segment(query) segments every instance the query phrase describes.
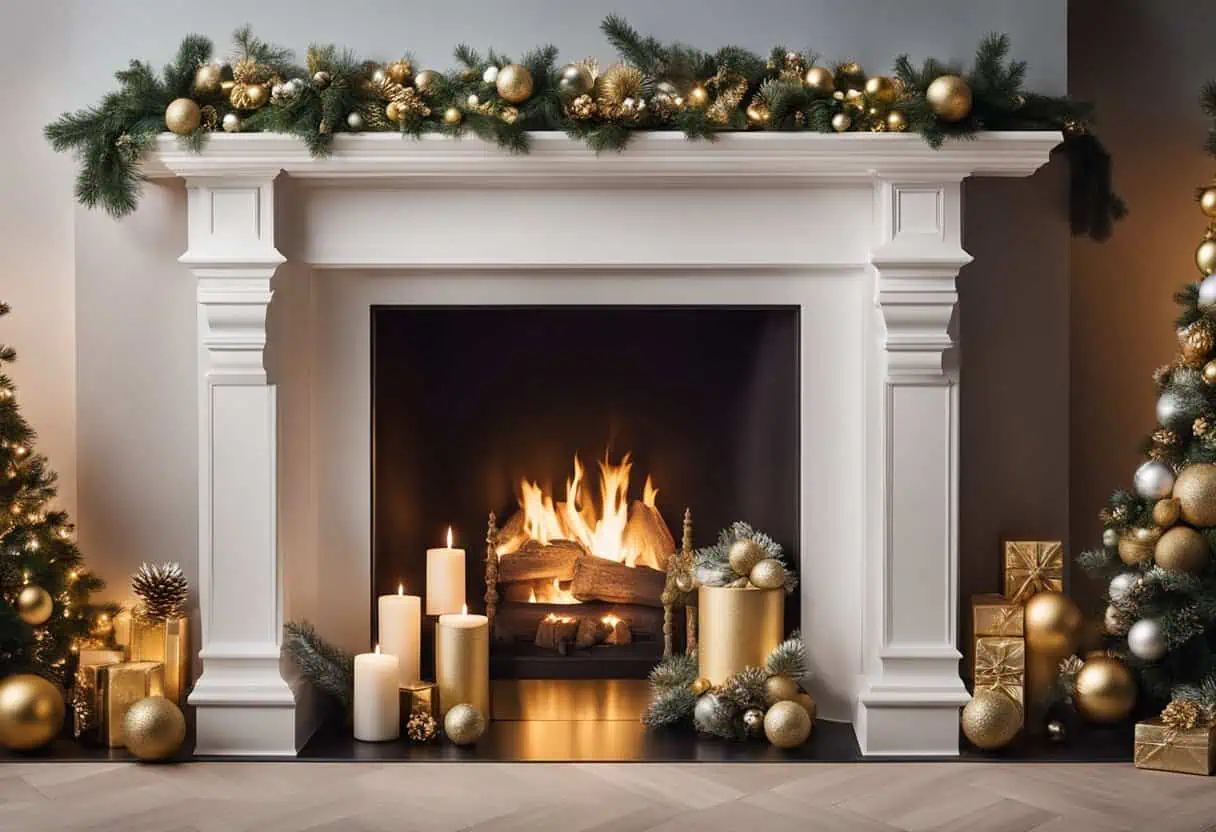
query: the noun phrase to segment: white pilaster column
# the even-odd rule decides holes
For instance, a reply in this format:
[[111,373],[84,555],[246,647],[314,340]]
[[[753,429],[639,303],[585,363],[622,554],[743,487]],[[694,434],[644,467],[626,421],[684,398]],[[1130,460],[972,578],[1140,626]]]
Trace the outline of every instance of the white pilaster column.
[[277,528],[276,386],[268,382],[263,360],[272,277],[284,258],[274,247],[274,170],[226,178],[189,180],[189,249],[181,258],[197,278],[200,353],[199,516],[199,562],[202,672],[190,697],[197,716],[196,754],[295,755],[295,697],[279,672],[282,607]]
[[868,474],[879,487],[867,489],[879,502],[871,507],[875,521],[867,543],[865,574],[865,669],[855,726],[862,752],[868,755],[958,755],[958,710],[969,698],[960,676],[956,632],[958,597],[958,380],[949,325],[957,302],[955,279],[960,268],[972,259],[961,247],[960,181],[880,178],[875,183],[876,226],[879,238],[872,257],[881,340],[871,362]]

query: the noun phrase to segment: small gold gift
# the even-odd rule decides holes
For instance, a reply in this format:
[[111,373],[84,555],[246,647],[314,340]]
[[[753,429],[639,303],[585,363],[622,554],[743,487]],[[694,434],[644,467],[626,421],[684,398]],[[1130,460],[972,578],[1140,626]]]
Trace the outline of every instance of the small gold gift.
[[131,620],[130,657],[132,661],[148,661],[161,663],[164,667],[164,696],[180,706],[189,688],[189,666],[190,656],[188,636],[188,619],[184,617],[165,619],[149,619],[136,614]]
[[1023,603],[1035,594],[1044,591],[1062,591],[1064,563],[1062,544],[1057,541],[1006,541],[1004,553],[1004,595],[1012,603]]
[[1024,640],[1019,637],[978,637],[975,642],[975,661],[974,682],[976,690],[987,688],[1004,693],[1020,704],[1024,704],[1026,658]]
[[97,723],[101,743],[112,748],[124,746],[123,725],[127,710],[136,702],[145,697],[164,694],[163,667],[159,662],[126,662],[99,666],[97,673],[97,688],[98,694]]
[[1169,704],[1159,717],[1136,723],[1134,745],[1134,763],[1137,768],[1203,775],[1211,775],[1216,768],[1216,729],[1210,714],[1194,702],[1173,701]]
[[977,637],[988,636],[1021,637],[1024,633],[1024,606],[1010,601],[1001,595],[995,593],[972,596],[973,622],[973,635]]
[[399,688],[401,722],[405,725],[410,715],[417,713],[425,713],[437,719],[436,698],[436,683],[420,681],[409,685],[404,685]]
[[100,721],[101,709],[100,690],[98,682],[101,667],[122,662],[125,657],[122,650],[90,649],[82,649],[79,653],[78,665],[73,681],[71,696],[73,736],[78,740],[96,742],[100,740]]

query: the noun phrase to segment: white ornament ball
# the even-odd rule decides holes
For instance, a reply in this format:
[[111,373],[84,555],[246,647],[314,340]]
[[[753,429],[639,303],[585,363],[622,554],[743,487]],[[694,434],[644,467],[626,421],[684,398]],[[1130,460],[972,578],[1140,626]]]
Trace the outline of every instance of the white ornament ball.
[[1119,602],[1126,600],[1130,592],[1135,585],[1138,578],[1134,573],[1128,572],[1117,574],[1111,581],[1109,587],[1109,596],[1112,601]]
[[1102,539],[1104,547],[1111,548],[1117,546],[1120,536],[1118,530],[1111,528],[1107,528],[1103,533]]
[[1142,619],[1131,626],[1128,632],[1127,638],[1129,649],[1134,656],[1146,661],[1155,661],[1163,657],[1166,652],[1166,645],[1161,626],[1155,619]]
[[1139,467],[1135,473],[1134,482],[1136,493],[1142,498],[1153,501],[1163,499],[1171,495],[1175,484],[1175,476],[1172,469],[1166,463],[1156,460],[1150,460]]
[[272,97],[279,98],[283,96],[285,91],[285,85],[280,83],[272,86],[271,93]]
[[484,82],[488,84],[493,84],[496,82],[499,72],[499,68],[496,66],[489,66],[484,72],[482,77]]
[[222,120],[222,126],[224,131],[232,133],[240,131],[241,126],[240,117],[234,113],[226,113]]
[[301,78],[297,77],[290,80],[288,83],[296,93],[302,92],[305,87],[305,81]]
[[480,101],[479,97],[475,94],[470,94],[466,99],[466,106],[470,109],[475,109],[480,106]]
[[365,124],[364,120],[361,114],[357,112],[352,112],[347,115],[346,121],[348,128],[353,131],[358,131],[362,130]]
[[1198,292],[1198,306],[1201,308],[1210,308],[1216,305],[1216,273],[1205,278],[1200,284]]

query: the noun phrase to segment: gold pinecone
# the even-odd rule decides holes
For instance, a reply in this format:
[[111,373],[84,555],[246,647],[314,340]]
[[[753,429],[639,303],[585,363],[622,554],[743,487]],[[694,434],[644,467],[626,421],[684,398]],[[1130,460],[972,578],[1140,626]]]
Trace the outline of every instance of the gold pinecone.
[[232,65],[233,79],[234,83],[239,84],[248,84],[257,83],[261,78],[263,74],[261,67],[251,58],[245,58]]
[[1205,417],[1201,416],[1194,420],[1192,428],[1194,434],[1199,437],[1203,437],[1209,432],[1210,428],[1208,421]]
[[436,721],[429,713],[414,713],[408,718],[406,730],[407,737],[413,742],[428,742],[435,737],[438,727]]
[[597,104],[601,112],[609,118],[619,115],[626,99],[636,100],[643,95],[645,84],[645,77],[641,70],[628,64],[614,64],[601,74],[596,83]]
[[1100,513],[1100,518],[1104,526],[1120,526],[1126,524],[1128,517],[1128,511],[1126,506],[1122,505],[1118,505],[1113,509],[1103,508]]
[[778,76],[783,80],[801,82],[806,72],[809,68],[809,63],[805,55],[791,51],[784,54]]
[[1183,361],[1190,366],[1201,366],[1206,363],[1216,345],[1216,333],[1211,325],[1205,320],[1200,320],[1190,325],[1180,333],[1181,348]]
[[219,123],[219,117],[217,109],[212,105],[204,105],[201,109],[201,123],[205,130],[215,130]]
[[131,583],[133,592],[142,600],[142,616],[154,620],[164,620],[182,617],[185,613],[189,590],[189,584],[179,564],[170,562],[162,564],[152,564],[144,563],[132,577]]
[[747,81],[736,74],[720,71],[714,78],[707,82],[706,87],[717,89],[717,95],[713,102],[707,110],[706,116],[709,121],[720,125],[725,124],[730,120],[731,114],[737,110],[743,101],[747,90]]
[[1167,428],[1158,428],[1152,435],[1152,441],[1156,444],[1167,448],[1171,448],[1177,445],[1180,439],[1179,435],[1175,432]]
[[597,105],[590,95],[583,94],[573,99],[566,108],[569,115],[573,118],[583,120],[594,118],[597,114]]
[[1161,720],[1167,727],[1177,731],[1192,729],[1202,721],[1206,722],[1208,716],[1203,708],[1196,701],[1175,699],[1168,704],[1160,714]]
[[358,110],[359,114],[363,117],[365,125],[365,129],[374,130],[381,130],[390,129],[392,126],[391,122],[386,118],[384,106],[378,102],[370,102],[359,105]]

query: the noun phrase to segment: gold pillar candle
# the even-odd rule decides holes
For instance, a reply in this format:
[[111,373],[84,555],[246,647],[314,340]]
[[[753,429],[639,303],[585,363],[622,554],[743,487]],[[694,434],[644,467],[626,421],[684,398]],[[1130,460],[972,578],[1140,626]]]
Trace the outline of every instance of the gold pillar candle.
[[698,649],[699,675],[708,679],[715,685],[722,684],[729,676],[748,667],[763,667],[769,653],[783,641],[785,592],[783,588],[764,590],[750,587],[740,588],[703,586],[699,588],[698,607]]
[[489,719],[489,629],[487,616],[467,614],[467,606],[462,614],[440,615],[436,629],[435,670],[438,704],[437,720],[442,721],[450,709],[459,704],[468,704],[480,712],[483,717]]
[[177,705],[182,705],[189,686],[189,669],[190,655],[188,635],[188,619],[184,617],[164,620],[147,619],[137,615],[131,621],[130,657],[132,661],[147,661],[158,662],[164,665],[164,696]]
[[163,666],[158,662],[140,661],[104,665],[99,668],[97,681],[99,706],[98,725],[101,743],[112,748],[124,747],[123,726],[127,710],[137,701],[148,696],[163,695]]

